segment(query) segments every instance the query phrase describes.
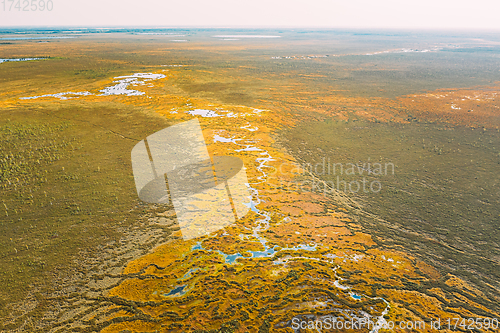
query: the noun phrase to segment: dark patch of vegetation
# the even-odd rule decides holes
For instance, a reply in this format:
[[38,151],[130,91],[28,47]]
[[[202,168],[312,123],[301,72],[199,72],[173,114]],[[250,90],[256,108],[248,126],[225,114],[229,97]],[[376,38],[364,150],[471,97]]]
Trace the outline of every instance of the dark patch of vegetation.
[[[499,238],[500,194],[498,188],[500,181],[500,133],[496,130],[488,130],[458,127],[426,123],[415,124],[375,123],[352,118],[347,122],[327,119],[304,123],[283,132],[283,143],[301,163],[320,164],[315,175],[324,180],[338,184],[337,176],[348,184],[352,181],[361,181],[364,177],[368,182],[379,181],[383,188],[377,193],[370,191],[345,192],[362,205],[363,209],[357,211],[358,219],[364,225],[388,247],[399,245],[445,272],[450,272],[472,282],[488,295],[497,293],[488,284],[497,285],[500,269],[498,262],[489,258],[500,256]],[[387,174],[375,175],[355,168],[355,174],[340,173],[337,166],[336,174],[328,173],[328,160],[331,166],[335,163],[351,163],[366,169],[369,163],[394,164],[394,171],[389,167]],[[475,300],[487,307],[499,308],[486,298]],[[326,159],[326,172],[322,174],[323,157]],[[338,188],[343,192],[345,187],[341,184]]]
[[107,104],[92,104],[69,103],[63,107],[44,103],[35,109],[21,111],[16,109],[0,110],[0,187],[2,194],[0,205],[0,284],[6,287],[0,292],[0,311],[5,311],[5,305],[23,298],[30,287],[36,284],[41,288],[49,288],[46,282],[52,280],[48,277],[55,269],[64,270],[75,265],[75,260],[81,250],[93,251],[99,244],[120,238],[120,229],[132,225],[136,217],[145,212],[137,197],[130,162],[130,152],[135,143],[155,130],[168,126],[167,121],[139,109]]

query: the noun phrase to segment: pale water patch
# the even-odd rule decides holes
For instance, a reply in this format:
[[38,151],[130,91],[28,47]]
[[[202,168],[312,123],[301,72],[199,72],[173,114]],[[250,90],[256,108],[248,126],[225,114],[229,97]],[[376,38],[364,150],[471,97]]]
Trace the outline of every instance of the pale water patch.
[[218,38],[281,38],[281,36],[273,35],[215,35],[211,37]]
[[[208,117],[206,118],[215,117],[223,117],[232,118],[243,117],[247,117],[252,115],[252,113],[257,114],[267,110],[263,110],[254,108],[249,108],[253,111],[249,112],[244,112],[236,113],[232,111],[226,110],[219,108],[215,108],[215,110],[203,109],[195,109],[186,111],[186,113],[197,116]],[[253,132],[259,128],[252,129],[254,130],[248,129]],[[250,124],[246,126],[251,126]],[[188,106],[191,104],[187,105]]]
[[0,58],[0,63],[7,62],[14,62],[29,61],[44,60],[48,58],[10,58],[12,59],[6,58]]
[[77,38],[73,36],[49,36],[47,37],[6,37],[0,38],[0,40],[35,40],[54,39],[62,39]]
[[296,251],[300,250],[307,251],[316,251],[318,246],[314,245],[300,244],[294,247],[289,248],[285,248],[282,250],[291,250]]
[[334,286],[338,288],[343,290],[347,290],[351,288],[348,286],[341,285],[338,280],[335,280],[333,284],[334,284]]
[[256,131],[260,128],[256,127],[252,127],[252,126],[253,125],[250,124],[240,127],[241,129],[245,129],[252,132],[255,131]]
[[363,255],[354,254],[356,255],[352,256],[352,260],[356,262],[357,262],[365,256]]
[[224,258],[224,259],[226,263],[231,264],[235,263],[236,259],[242,257],[244,257],[239,253],[238,253],[230,255],[226,254],[221,251],[216,251],[225,257]]
[[381,54],[398,53],[424,53],[440,51],[442,49],[438,48],[426,49],[421,50],[417,49],[412,49],[402,48],[404,49],[391,50],[381,51],[370,53],[364,54],[368,56]]
[[[101,94],[96,96],[122,95],[133,96],[143,95],[146,93],[135,90],[128,89],[128,85],[143,85],[150,81],[165,78],[166,76],[162,74],[144,73],[136,73],[129,76],[123,76],[113,78],[120,80],[114,82],[116,85],[100,90]],[[48,97],[53,97],[65,100],[82,96],[94,95],[90,92],[86,91],[81,92],[65,92],[53,94],[49,94],[37,96],[27,97],[22,97],[19,99],[34,99]]]
[[394,262],[394,259],[390,258],[386,258],[385,255],[382,255],[381,257],[382,259],[387,261],[390,262]]
[[187,292],[183,289],[185,289],[186,285],[180,285],[182,286],[178,286],[169,292],[170,293],[163,294],[163,296],[171,296],[176,297],[184,295]]
[[256,147],[251,145],[246,145],[246,147],[241,149],[235,150],[236,152],[251,151],[262,151],[262,149]]
[[350,293],[350,295],[353,299],[357,300],[361,300],[362,296],[352,293]]
[[102,95],[122,95],[133,96],[144,95],[145,93],[140,91],[129,89],[128,88],[129,85],[133,83],[137,83],[135,79],[129,78],[130,79],[126,79],[122,80],[117,84],[111,87],[108,87],[99,91],[103,93]]
[[141,35],[167,35],[169,37],[183,37],[187,35],[183,34],[168,33],[154,32],[139,32],[141,33],[136,33],[134,34]]
[[37,96],[27,97],[21,97],[20,99],[28,100],[29,99],[35,99],[47,97],[53,97],[58,98],[62,100],[66,100],[79,97],[80,96],[85,96],[92,95],[90,92],[86,91],[82,92],[66,92],[54,94],[49,94]]
[[226,116],[226,117],[233,118],[238,117],[238,115],[232,112],[229,112]]
[[233,143],[237,144],[237,142],[235,142],[243,139],[226,138],[223,137],[216,134],[213,139],[215,144],[217,142],[229,143]]
[[181,280],[184,279],[186,279],[192,277],[192,274],[190,274],[199,270],[199,268],[191,268],[193,269],[189,269],[189,270],[182,278],[181,276]]
[[194,116],[198,115],[204,117],[218,117],[223,116],[212,110],[198,109],[194,109],[186,112]]
[[144,73],[136,73],[129,76],[123,76],[113,78],[122,80],[114,81],[115,85],[99,91],[103,93],[101,96],[116,95],[121,95],[134,96],[143,95],[146,93],[136,90],[128,89],[129,85],[140,85],[150,81],[165,78],[166,76],[162,74]]
[[149,80],[155,80],[163,78],[165,78],[165,75],[161,74],[145,73],[134,73],[134,74],[127,76],[122,76],[116,77],[113,79],[132,78],[142,79]]

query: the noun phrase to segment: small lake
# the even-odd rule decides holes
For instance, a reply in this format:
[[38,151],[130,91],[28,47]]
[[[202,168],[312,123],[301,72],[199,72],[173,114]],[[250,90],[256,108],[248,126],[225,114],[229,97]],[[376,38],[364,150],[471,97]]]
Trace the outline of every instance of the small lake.
[[7,58],[4,59],[0,58],[0,63],[7,62],[15,62],[26,61],[30,61],[43,60],[48,58],[9,58],[11,59]]

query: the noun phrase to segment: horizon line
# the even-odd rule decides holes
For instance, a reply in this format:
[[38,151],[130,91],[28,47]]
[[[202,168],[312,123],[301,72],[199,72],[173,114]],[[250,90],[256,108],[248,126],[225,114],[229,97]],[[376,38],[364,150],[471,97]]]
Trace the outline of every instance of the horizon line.
[[155,25],[8,25],[4,26],[0,25],[0,29],[60,29],[64,28],[95,29],[179,29],[239,29],[245,30],[249,29],[264,30],[302,30],[306,29],[319,30],[360,30],[365,31],[369,30],[382,31],[416,31],[423,32],[427,31],[458,32],[499,32],[500,28],[469,27],[465,28],[455,27],[361,27],[339,26],[265,26],[261,25],[255,26],[240,26],[236,25],[226,26],[188,25],[167,26]]

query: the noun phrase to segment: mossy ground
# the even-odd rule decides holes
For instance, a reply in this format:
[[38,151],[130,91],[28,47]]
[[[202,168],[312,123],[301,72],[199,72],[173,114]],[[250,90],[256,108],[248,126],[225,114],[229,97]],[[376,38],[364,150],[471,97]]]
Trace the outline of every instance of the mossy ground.
[[[358,307],[379,313],[382,307],[366,302],[357,303],[331,285],[334,265],[344,265],[338,272],[359,293],[387,298],[396,305],[389,318],[431,318],[430,309],[444,316],[457,310],[463,316],[492,314],[498,301],[498,289],[481,284],[497,277],[498,265],[495,222],[498,218],[498,119],[494,112],[495,100],[483,98],[476,106],[487,111],[474,118],[465,109],[449,115],[447,110],[444,124],[417,108],[431,104],[409,103],[414,93],[445,87],[460,87],[484,84],[496,92],[489,68],[495,60],[485,55],[447,53],[447,57],[432,56],[434,60],[425,64],[421,55],[388,55],[369,62],[359,54],[367,45],[346,47],[344,56],[307,58],[308,54],[333,53],[335,48],[324,43],[326,37],[306,34],[298,38],[279,41],[251,41],[236,45],[192,36],[191,43],[172,44],[159,37],[147,38],[125,34],[88,36],[45,43],[22,41],[1,45],[2,57],[50,57],[40,61],[0,64],[0,156],[1,174],[0,237],[1,271],[0,275],[2,311],[7,316],[11,304],[34,292],[39,305],[18,320],[7,324],[9,330],[40,319],[49,308],[68,299],[91,303],[95,309],[110,311],[103,322],[95,312],[84,312],[79,321],[89,326],[71,329],[83,331],[109,326],[109,331],[156,329],[162,323],[174,332],[179,327],[204,327],[208,330],[270,331],[294,315],[330,311],[314,302],[335,299],[347,307]],[[389,226],[343,206],[330,197],[282,191],[277,183],[263,184],[261,190],[268,202],[259,207],[273,215],[267,238],[280,247],[306,240],[324,244],[323,255],[333,251],[349,258],[347,265],[340,257],[325,265],[304,259],[293,263],[286,269],[276,270],[270,259],[242,260],[246,265],[228,266],[214,253],[195,252],[211,269],[194,273],[190,285],[199,289],[175,302],[145,303],[162,299],[153,293],[159,280],[168,286],[189,268],[175,263],[168,275],[148,264],[168,264],[175,258],[171,245],[163,245],[158,252],[130,261],[119,283],[109,284],[116,297],[79,295],[52,296],[61,276],[72,274],[85,259],[103,257],[103,245],[122,239],[126,229],[143,228],[138,222],[164,215],[171,207],[144,205],[137,200],[130,164],[130,151],[137,141],[184,118],[186,110],[198,106],[243,110],[250,106],[271,110],[260,119],[260,131],[252,137],[274,153],[278,161],[320,163],[322,157],[341,158],[335,162],[363,162],[369,157],[395,163],[395,175],[382,179],[383,189],[379,196],[358,196],[366,211],[389,222]],[[168,79],[144,88],[152,98],[123,96],[25,100],[18,98],[70,91],[96,91],[110,85],[113,77],[138,72],[166,73]],[[221,130],[234,134],[241,130],[217,118],[204,123],[205,134]],[[208,246],[223,248],[228,252],[259,248],[240,244],[206,240]],[[421,260],[424,253],[445,258],[441,272]],[[229,231],[233,240],[253,223],[251,215]],[[448,274],[450,270],[475,283],[485,294]],[[213,145],[210,152],[229,153],[225,147]],[[449,66],[445,63],[469,64],[466,70]],[[400,263],[379,260],[389,253]],[[202,322],[185,316],[195,310]],[[286,225],[280,224],[286,215],[296,222]],[[298,56],[290,59],[270,59],[277,55]],[[112,257],[119,244],[108,246]],[[241,154],[250,163],[252,154]],[[162,65],[185,65],[174,69]],[[393,225],[411,232],[403,234]],[[100,281],[106,278],[98,275],[91,278]],[[60,325],[75,325],[70,319]],[[473,59],[490,60],[475,64]],[[160,323],[154,322],[163,310]],[[404,101],[393,98],[405,94]],[[289,255],[305,255],[300,250]],[[292,311],[289,304],[300,305]]]

